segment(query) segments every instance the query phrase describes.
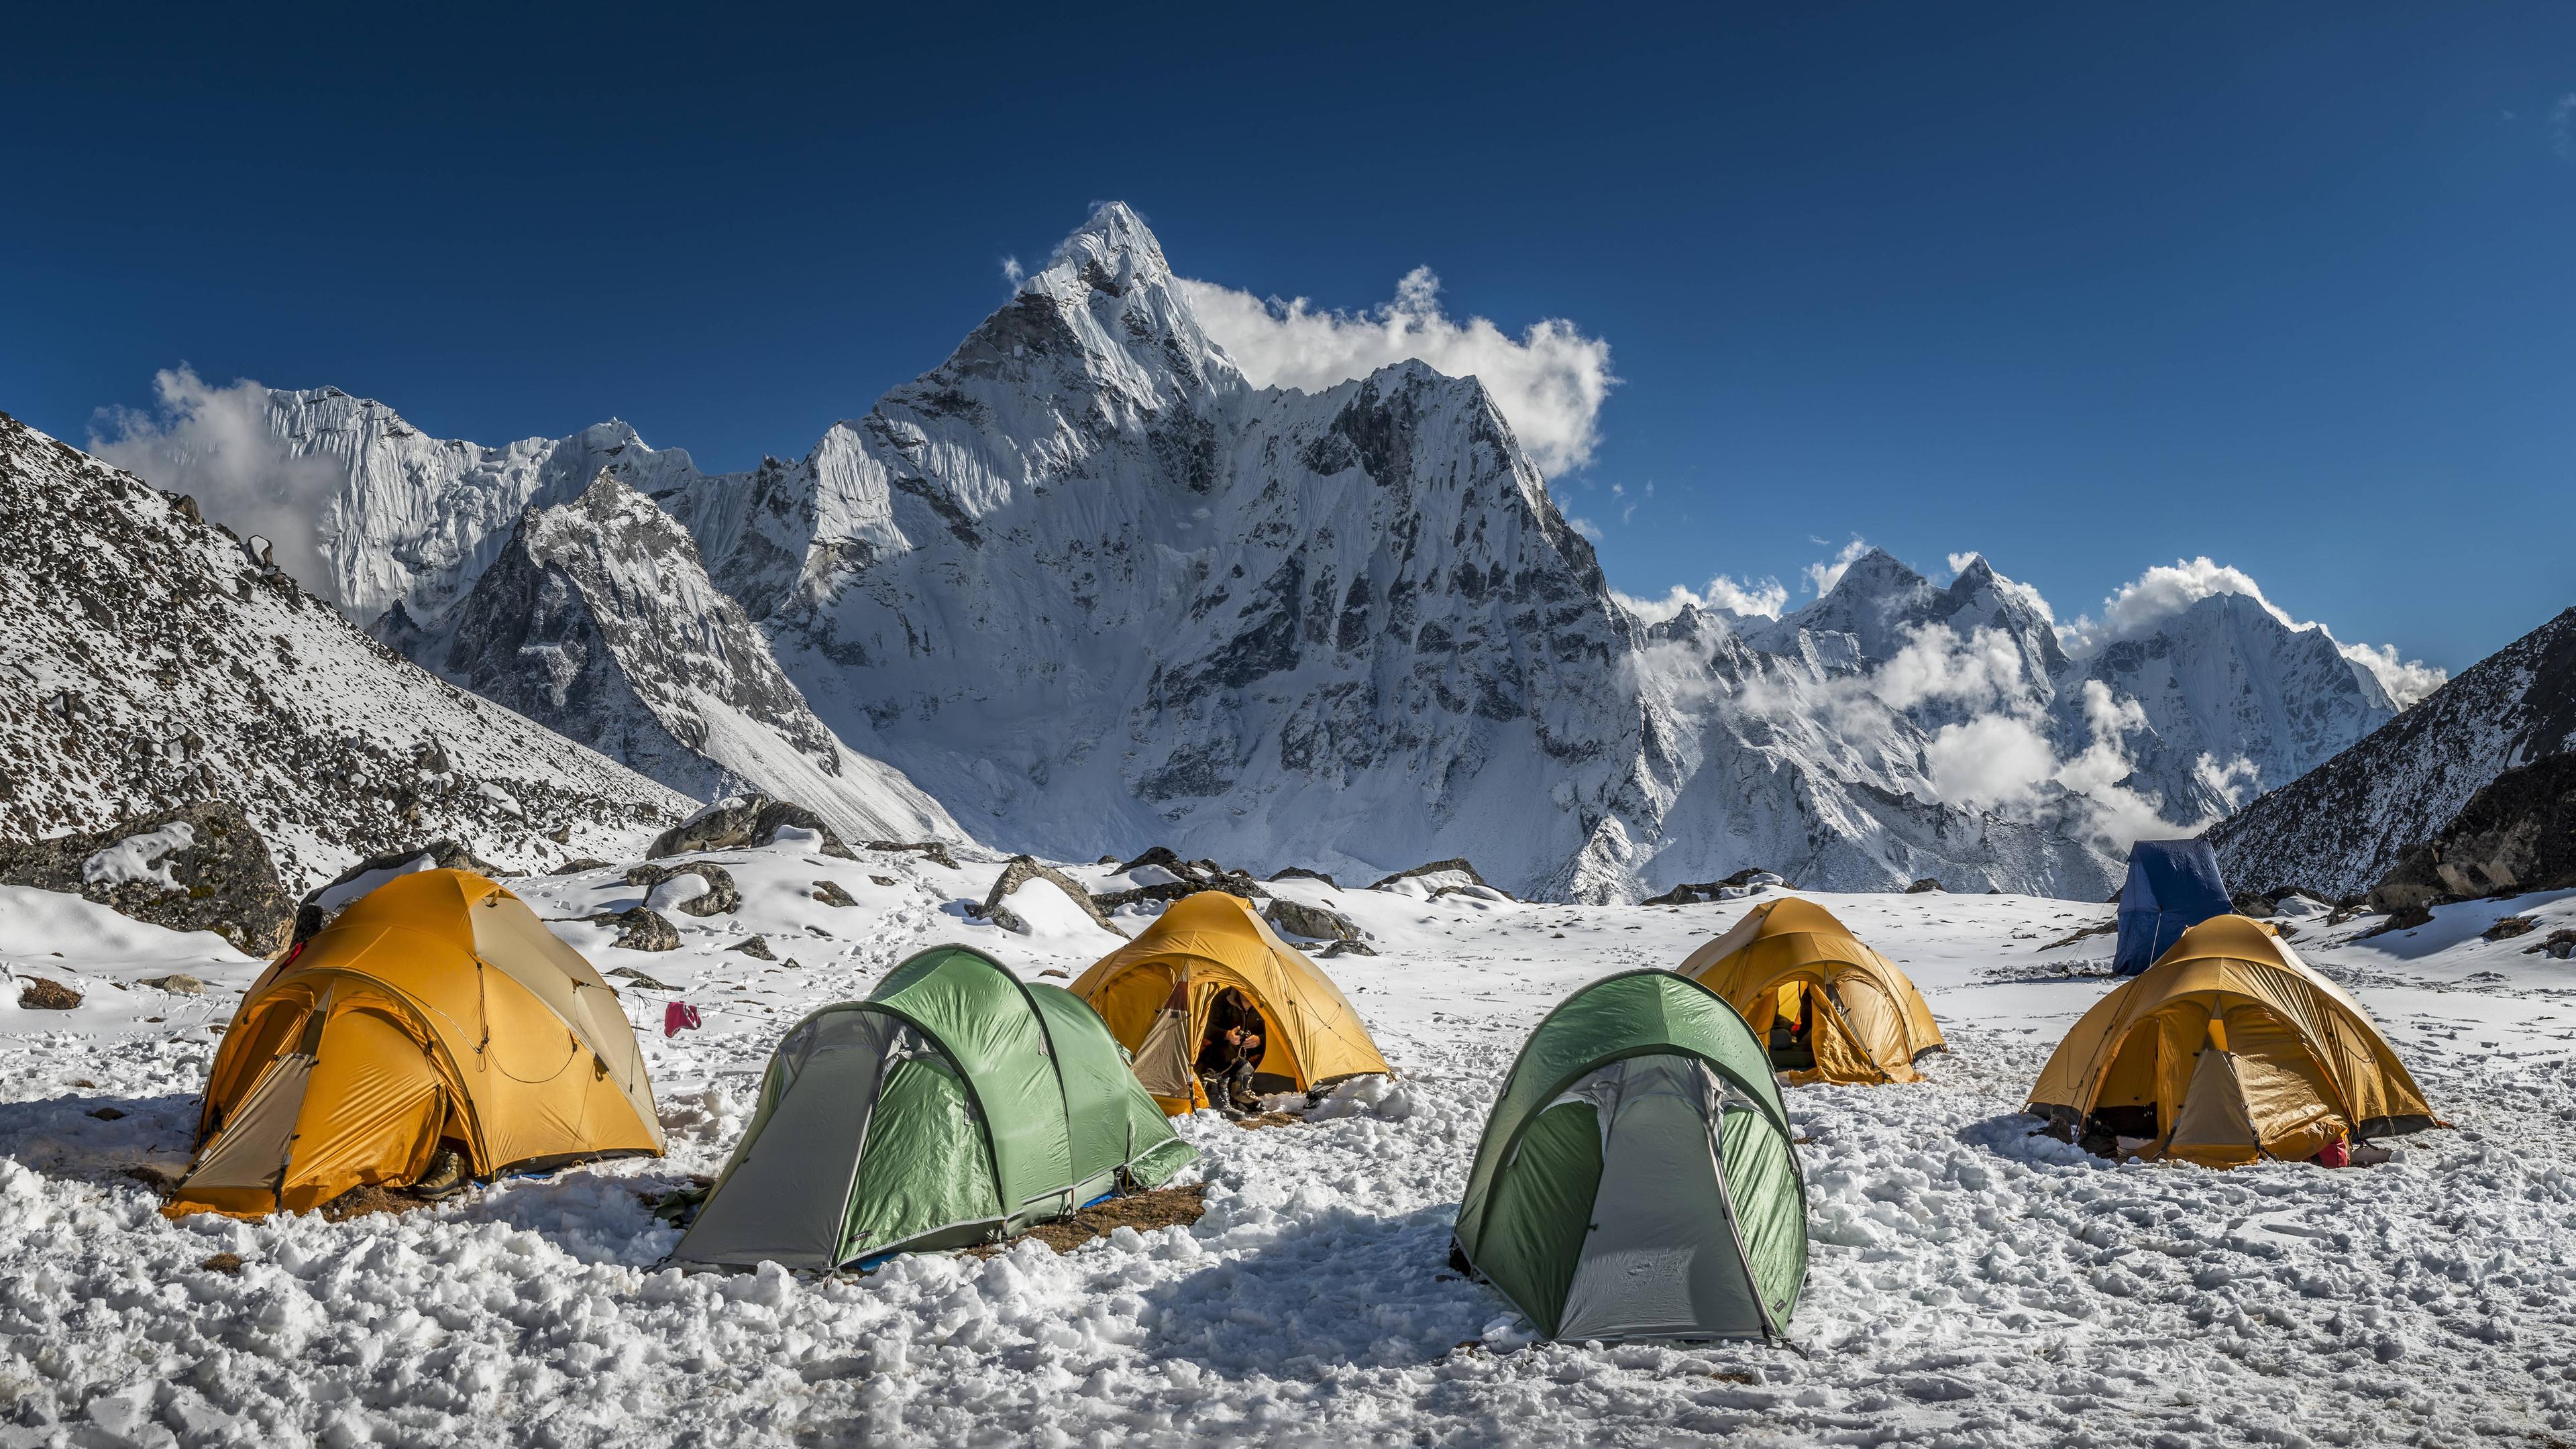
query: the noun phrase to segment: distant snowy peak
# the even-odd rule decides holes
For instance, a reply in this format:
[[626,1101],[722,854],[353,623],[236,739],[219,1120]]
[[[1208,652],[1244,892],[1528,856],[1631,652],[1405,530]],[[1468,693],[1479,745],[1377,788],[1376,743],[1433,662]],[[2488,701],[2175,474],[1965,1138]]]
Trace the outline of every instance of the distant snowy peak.
[[2049,615],[2036,593],[1997,574],[1982,556],[1973,558],[1947,587],[1937,585],[1884,550],[1872,547],[1851,562],[1831,588],[1813,604],[1746,629],[1748,640],[1768,653],[1813,657],[1823,664],[1858,669],[1885,664],[1903,652],[1927,626],[1967,638],[1982,630],[1997,631],[2010,640],[2027,678],[2044,698],[2067,661]]
[[2380,729],[2292,782],[2264,795],[2210,833],[2233,885],[2272,891],[2296,886],[2334,896],[2361,895],[2387,873],[2407,846],[2433,838],[2478,791],[2509,767],[2576,749],[2576,609],[2571,609],[2462,673]]
[[1036,490],[1117,476],[1159,477],[1202,497],[1216,486],[1229,409],[1248,390],[1239,369],[1208,340],[1182,299],[1159,246],[1128,207],[1114,203],[1101,208],[939,367],[887,393],[865,418],[836,425],[800,465],[765,468],[746,485],[734,478],[701,479],[668,503],[697,536],[719,582],[758,616],[827,596],[846,575],[943,534],[972,548],[983,541],[979,523]]
[[712,799],[748,788],[805,804],[850,838],[959,837],[944,811],[891,769],[853,754],[812,713],[740,606],[710,582],[690,534],[675,520],[604,467],[576,499],[550,508],[530,507],[462,606],[439,628],[389,640],[452,679],[695,798]]
[[532,438],[496,447],[428,437],[381,403],[327,389],[268,392],[268,428],[288,459],[327,458],[345,480],[319,513],[317,542],[332,576],[313,585],[357,620],[372,621],[398,600],[414,620],[435,620],[456,604],[495,557],[524,507],[549,506],[577,497],[603,467],[647,493],[680,486],[700,476],[685,450],[654,451],[624,422],[599,423],[562,439]]
[[0,509],[12,522],[0,535],[0,670],[13,680],[12,704],[0,709],[0,794],[10,835],[102,828],[117,818],[210,799],[234,802],[260,827],[290,884],[327,878],[358,857],[446,836],[501,865],[540,870],[571,854],[628,852],[688,806],[682,796],[396,658],[281,573],[260,566],[239,541],[199,521],[193,507],[0,414]]

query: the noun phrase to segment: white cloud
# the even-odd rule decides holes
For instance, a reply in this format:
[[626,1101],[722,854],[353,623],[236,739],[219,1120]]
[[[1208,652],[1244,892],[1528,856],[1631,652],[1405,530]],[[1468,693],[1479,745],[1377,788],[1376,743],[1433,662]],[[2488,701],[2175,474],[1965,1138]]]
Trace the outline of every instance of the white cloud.
[[[2116,641],[2144,635],[2203,599],[2223,594],[2246,597],[2293,631],[2324,630],[2323,624],[2299,621],[2268,599],[2251,575],[2201,556],[2171,565],[2153,567],[2106,599],[2099,623],[2088,614],[2059,629],[2062,644],[2072,656],[2085,657]],[[2402,660],[2392,646],[2336,643],[2344,657],[2371,674],[2401,709],[2445,683],[2447,672],[2417,660]]]
[[1598,526],[1584,518],[1568,514],[1566,518],[1567,524],[1576,532],[1597,545],[1603,541],[1604,533]]
[[1820,597],[1831,591],[1851,565],[1869,551],[1869,545],[1855,535],[1831,560],[1815,562],[1805,567],[1803,573],[1812,592]]
[[1647,624],[1661,623],[1678,615],[1686,607],[1744,617],[1776,618],[1788,602],[1788,590],[1777,579],[1765,578],[1757,583],[1717,574],[1698,592],[1676,584],[1661,598],[1642,598],[1614,591],[1615,600]]
[[1925,762],[1931,785],[1943,801],[1970,808],[2025,811],[2037,803],[2041,789],[2060,769],[2055,749],[2030,719],[1997,713],[1943,726],[1924,747]]
[[2029,698],[2019,648],[2010,635],[1993,628],[1978,628],[1965,640],[1949,628],[1929,623],[1912,627],[1906,644],[1871,676],[1871,688],[1892,707],[1902,710],[1937,699],[1993,706]]
[[1006,282],[1016,293],[1025,279],[1025,272],[1023,266],[1015,255],[1007,255],[1001,259],[1000,268]]
[[154,375],[156,406],[148,412],[115,407],[99,414],[111,434],[91,431],[89,452],[166,490],[193,495],[207,520],[225,524],[246,539],[255,534],[271,541],[273,561],[319,595],[337,600],[333,572],[320,552],[315,520],[343,483],[342,471],[324,456],[293,458],[266,425],[267,390],[257,382],[242,379],[221,387],[207,384],[186,363]]
[[2441,687],[2448,680],[2447,671],[2420,661],[2402,661],[2394,646],[2355,643],[2339,645],[2342,656],[2372,673],[2399,709],[2409,707]]
[[2552,149],[2564,160],[2576,161],[2576,92],[2560,96],[2549,111],[2549,130]]
[[1608,344],[1559,318],[1530,325],[1517,341],[1484,317],[1455,321],[1438,305],[1439,278],[1424,266],[1400,279],[1395,300],[1361,312],[1316,309],[1304,297],[1282,302],[1211,283],[1176,279],[1205,333],[1231,356],[1254,384],[1318,391],[1413,358],[1449,375],[1480,379],[1535,464],[1550,476],[1589,463],[1598,444],[1598,417],[1614,378]]

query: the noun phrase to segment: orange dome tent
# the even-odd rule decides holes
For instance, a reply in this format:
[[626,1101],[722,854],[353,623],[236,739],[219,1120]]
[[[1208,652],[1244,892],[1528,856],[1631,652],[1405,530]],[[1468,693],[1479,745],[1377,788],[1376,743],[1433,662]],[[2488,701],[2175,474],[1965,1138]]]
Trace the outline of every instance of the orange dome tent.
[[1244,900],[1211,890],[1175,902],[1139,938],[1093,965],[1070,988],[1102,1016],[1115,1040],[1132,1054],[1134,1071],[1167,1114],[1180,1115],[1208,1105],[1192,1069],[1214,1001],[1229,986],[1247,996],[1264,1020],[1266,1048],[1253,1089],[1263,1092],[1309,1091],[1351,1076],[1393,1073],[1347,1000],[1317,966],[1278,937]]
[[1900,969],[1858,939],[1821,904],[1787,896],[1755,907],[1729,930],[1692,953],[1678,970],[1716,992],[1744,1015],[1758,1038],[1769,1045],[1774,1066],[1794,1080],[1848,1083],[1910,1082],[1921,1079],[1914,1063],[1928,1053],[1947,1049],[1922,995]]
[[317,1207],[356,1186],[417,1181],[443,1143],[461,1153],[474,1176],[607,1156],[662,1153],[663,1140],[640,1048],[612,990],[583,956],[554,937],[518,897],[484,877],[454,869],[400,875],[364,897],[265,973],[244,997],[216,1055],[202,1109],[196,1158],[175,1192],[170,1213],[209,1211],[244,1217]]
[[2269,924],[2231,913],[2191,926],[2149,969],[2108,991],[2068,1032],[2032,1089],[2029,1107],[2070,1140],[2089,1135],[2145,1139],[2142,1156],[2176,1158],[2214,1167],[2313,1157],[2342,1134],[2360,1139],[2413,1132],[2437,1125],[2421,1092],[2358,1002],[2300,960]]

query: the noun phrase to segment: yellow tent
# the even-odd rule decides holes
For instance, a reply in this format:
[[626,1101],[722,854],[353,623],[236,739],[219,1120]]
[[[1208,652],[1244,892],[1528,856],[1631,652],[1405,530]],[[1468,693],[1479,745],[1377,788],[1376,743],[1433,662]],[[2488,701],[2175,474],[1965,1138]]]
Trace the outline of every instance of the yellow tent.
[[1093,965],[1070,989],[1100,1014],[1118,1043],[1132,1054],[1136,1074],[1167,1114],[1185,1114],[1208,1104],[1192,1068],[1214,1000],[1228,986],[1243,992],[1263,1017],[1265,1050],[1253,1088],[1263,1092],[1303,1091],[1361,1074],[1393,1074],[1353,1009],[1323,971],[1277,936],[1245,900],[1210,890],[1176,901],[1142,936]]
[[1754,907],[1728,931],[1694,951],[1678,969],[1726,999],[1771,1048],[1774,1066],[1793,1080],[1850,1083],[1910,1082],[1922,1079],[1914,1064],[1925,1054],[1947,1049],[1922,995],[1899,968],[1858,940],[1824,906],[1789,896]]
[[640,1048],[612,990],[580,954],[558,940],[515,895],[480,876],[452,869],[402,875],[370,893],[263,974],[239,1005],[211,1070],[198,1132],[198,1152],[168,1211],[250,1215],[315,1208],[357,1185],[414,1182],[443,1143],[462,1153],[474,1176],[613,1155],[660,1155],[663,1141]]
[[2417,1131],[2437,1124],[2416,1084],[2356,1000],[2304,964],[2268,923],[2226,914],[2193,926],[2147,971],[2113,988],[2076,1023],[2048,1062],[2031,1094],[2030,1107],[2069,1139],[2092,1135],[2143,1140],[2142,1154],[2222,1167],[2269,1157],[2294,1161],[2315,1155],[2342,1134],[2359,1139]]

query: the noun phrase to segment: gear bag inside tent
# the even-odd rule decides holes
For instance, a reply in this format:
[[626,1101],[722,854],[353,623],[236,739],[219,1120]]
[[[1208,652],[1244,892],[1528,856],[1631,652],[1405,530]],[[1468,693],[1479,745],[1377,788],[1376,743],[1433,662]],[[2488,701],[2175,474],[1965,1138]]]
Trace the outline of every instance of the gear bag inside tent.
[[1487,1280],[1546,1336],[1560,1341],[1784,1337],[1803,1285],[1807,1256],[1805,1192],[1785,1108],[1762,1049],[1743,1020],[1723,999],[1688,978],[1651,969],[1614,976],[1585,987],[1550,1012],[1523,1047],[1486,1124],[1455,1224],[1452,1263]]

